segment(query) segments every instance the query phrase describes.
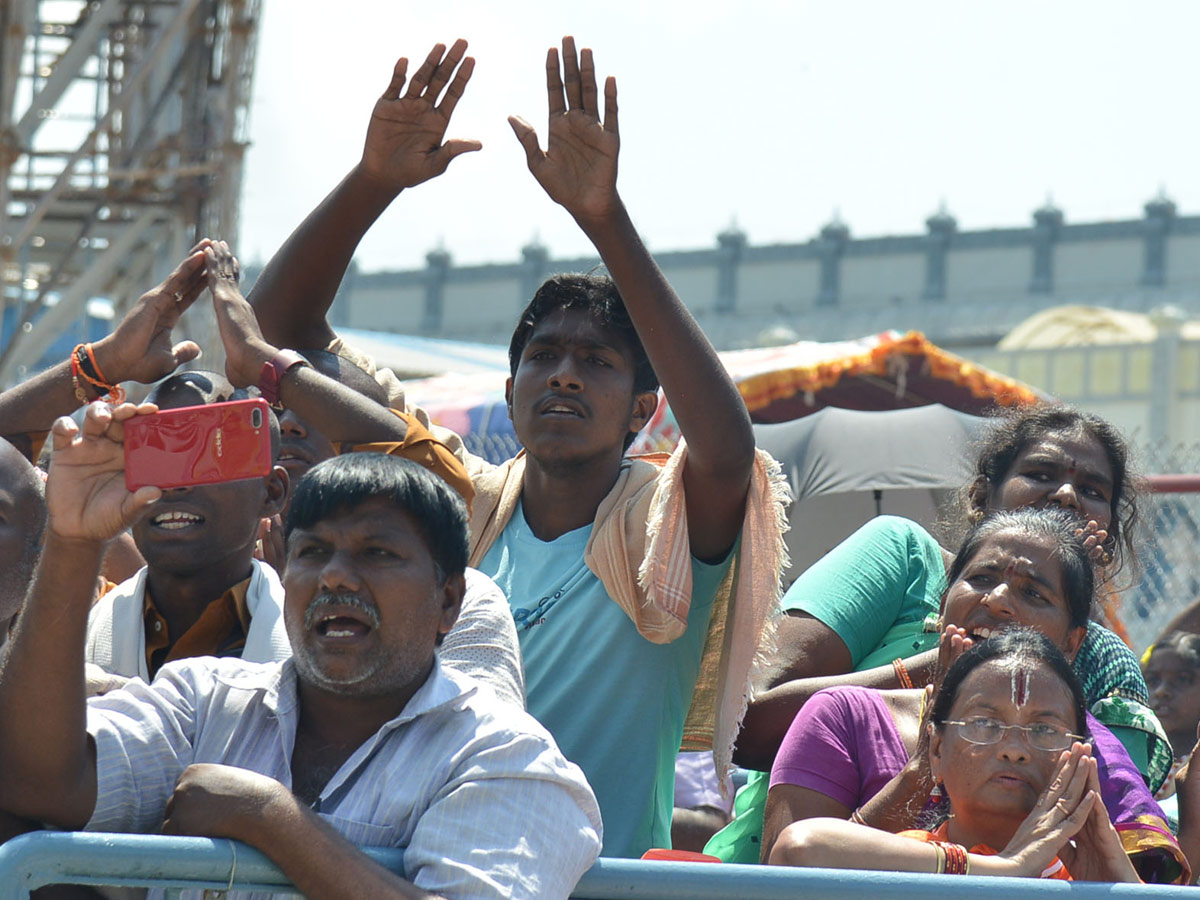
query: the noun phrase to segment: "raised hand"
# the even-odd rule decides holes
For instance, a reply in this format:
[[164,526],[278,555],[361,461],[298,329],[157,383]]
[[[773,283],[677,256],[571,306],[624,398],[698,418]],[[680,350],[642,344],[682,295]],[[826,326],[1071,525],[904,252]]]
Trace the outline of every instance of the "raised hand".
[[168,376],[179,366],[200,356],[200,347],[191,341],[172,344],[172,331],[184,313],[203,291],[205,284],[203,248],[207,242],[200,242],[163,282],[143,295],[124,317],[112,334],[95,343],[93,348],[102,374],[114,382],[135,381],[148,384]]
[[[464,91],[474,67],[474,58],[464,56],[468,43],[460,38],[447,51],[445,45],[437,43],[404,89],[409,59],[401,57],[396,63],[390,83],[373,108],[360,167],[363,172],[383,186],[396,191],[422,183],[443,173],[452,159],[463,153],[482,149],[478,140],[454,139],[443,141],[453,111]],[[439,104],[438,99],[444,89],[445,93]]]
[[931,725],[931,716],[934,698],[940,690],[942,682],[949,668],[957,658],[972,647],[974,642],[963,628],[952,624],[945,626],[939,640],[939,652],[937,664],[932,682],[925,687],[925,699],[917,746],[910,763],[917,761],[927,765]]
[[122,404],[114,409],[103,403],[93,403],[86,409],[82,429],[69,417],[59,418],[52,427],[52,455],[46,493],[49,527],[54,534],[63,539],[99,542],[108,540],[133,523],[161,494],[161,489],[144,486],[131,494],[124,484],[123,423],[134,416],[155,413],[154,404]]
[[974,642],[965,629],[952,624],[945,627],[939,641],[939,650],[938,661],[932,684],[935,694],[940,690],[942,681],[954,661],[973,646]]
[[273,567],[282,579],[286,563],[286,546],[283,535],[283,526],[281,516],[277,514],[271,517],[260,520],[254,557],[259,560]]
[[560,72],[558,51],[553,47],[548,51],[546,65],[549,112],[547,151],[541,151],[535,129],[522,117],[510,116],[509,122],[525,151],[530,171],[549,196],[579,220],[602,219],[620,206],[616,185],[619,139],[616,80],[610,75],[605,82],[603,120],[599,109],[597,85],[592,50],[585,48],[577,55],[573,37],[567,36],[562,41],[562,76]]
[[[1083,826],[1075,836],[1073,846],[1064,847],[1060,855],[1075,881],[1123,882],[1138,883],[1140,878],[1117,833],[1102,802],[1096,801]],[[1100,788],[1097,762],[1089,758],[1086,789],[1100,797]]]
[[274,357],[277,350],[263,338],[254,310],[241,293],[239,286],[240,271],[238,261],[225,241],[207,243],[203,251],[205,277],[212,294],[218,329],[226,354],[226,375],[234,386],[239,388],[257,384],[264,364]]
[[1108,540],[1108,532],[1100,528],[1098,522],[1090,519],[1083,528],[1077,529],[1077,533],[1084,538],[1084,544],[1093,562],[1099,569],[1112,561],[1112,554],[1106,545]]
[[[1069,840],[1083,829],[1096,806],[1102,806],[1098,791],[1092,788],[1097,765],[1090,755],[1090,744],[1075,743],[1069,751],[1064,751],[1055,775],[1008,844],[998,855],[1013,860],[1017,870],[1014,874],[1036,878],[1058,856],[1071,856]],[[1063,859],[1069,870],[1074,874],[1070,859]]]

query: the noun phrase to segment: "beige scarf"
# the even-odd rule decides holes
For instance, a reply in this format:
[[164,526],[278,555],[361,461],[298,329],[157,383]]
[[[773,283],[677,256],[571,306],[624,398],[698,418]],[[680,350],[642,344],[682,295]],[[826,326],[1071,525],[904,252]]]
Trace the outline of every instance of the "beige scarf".
[[[732,750],[750,695],[752,680],[773,651],[780,595],[780,575],[787,561],[785,542],[787,488],[776,461],[763,451],[757,451],[737,555],[715,599],[694,694],[684,728],[682,750],[713,750],[715,769],[721,776],[731,767]],[[625,459],[615,485],[599,507],[583,560],[647,640],[667,644],[684,634],[691,599],[692,571],[685,498],[682,479],[687,450],[682,440],[673,454]],[[526,458],[523,454],[474,478],[476,493],[471,520],[471,565],[477,565],[506,526],[520,499]]]

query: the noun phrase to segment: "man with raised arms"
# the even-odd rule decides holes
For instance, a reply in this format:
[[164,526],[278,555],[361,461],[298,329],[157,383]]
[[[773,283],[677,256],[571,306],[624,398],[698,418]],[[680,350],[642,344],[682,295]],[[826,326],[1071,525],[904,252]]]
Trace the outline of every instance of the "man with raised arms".
[[[572,216],[598,249],[611,277],[562,275],[544,283],[520,318],[510,346],[509,413],[525,452],[499,468],[471,459],[476,495],[471,517],[472,563],[497,580],[513,607],[525,665],[528,708],[546,726],[596,790],[605,822],[604,856],[637,856],[651,846],[669,846],[674,758],[682,742],[697,749],[714,746],[719,768],[725,764],[744,705],[748,676],[775,604],[781,551],[777,500],[767,460],[757,459],[747,410],[712,348],[641,242],[616,188],[619,137],[616,82],[607,78],[602,109],[592,53],[568,38],[545,59],[550,121],[544,152],[532,126],[516,116],[509,119],[539,186]],[[267,339],[279,347],[329,347],[361,360],[339,341],[324,317],[359,240],[385,208],[404,190],[441,174],[455,156],[481,148],[477,141],[442,139],[474,66],[461,39],[449,49],[437,44],[409,81],[404,58],[372,113],[362,160],[302,224],[264,270],[250,296]],[[659,379],[686,440],[668,461],[630,460],[624,451],[655,410]]]

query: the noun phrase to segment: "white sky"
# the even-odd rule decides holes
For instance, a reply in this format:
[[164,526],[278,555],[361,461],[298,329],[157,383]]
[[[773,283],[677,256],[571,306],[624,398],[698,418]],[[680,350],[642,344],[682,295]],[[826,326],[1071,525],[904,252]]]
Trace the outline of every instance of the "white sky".
[[591,250],[568,216],[546,199],[529,174],[505,116],[517,112],[545,131],[544,49],[568,32],[595,51],[598,73],[618,79],[623,144],[618,188],[653,250],[709,248],[734,218],[754,244],[807,241],[837,210],[856,236],[918,232],[943,200],[962,228],[1024,225],[1050,194],[1071,222],[1136,217],[1162,185],[1184,214],[1200,211],[1200,116],[1196,116],[1196,35],[1200,33],[1200,2],[1092,0],[874,0],[709,0],[573,0],[459,0],[426,4],[385,0],[263,0],[239,253],[246,261],[265,260],[358,158],[371,105],[387,83],[396,56],[421,60],[434,42],[467,37],[477,69],[451,124],[450,135],[482,139],[484,150],[455,160],[443,177],[402,194],[359,247],[358,263],[366,269],[423,267],[425,253],[441,243],[458,263],[513,260],[536,234],[556,257]]

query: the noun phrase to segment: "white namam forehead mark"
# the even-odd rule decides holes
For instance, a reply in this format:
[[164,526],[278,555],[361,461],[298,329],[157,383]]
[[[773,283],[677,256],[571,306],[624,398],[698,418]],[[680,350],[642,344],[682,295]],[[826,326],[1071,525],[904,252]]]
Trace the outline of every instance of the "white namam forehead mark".
[[1028,669],[1020,665],[1013,667],[1010,674],[1011,684],[1011,699],[1014,707],[1019,710],[1023,708],[1028,700],[1032,679],[1032,672]]

